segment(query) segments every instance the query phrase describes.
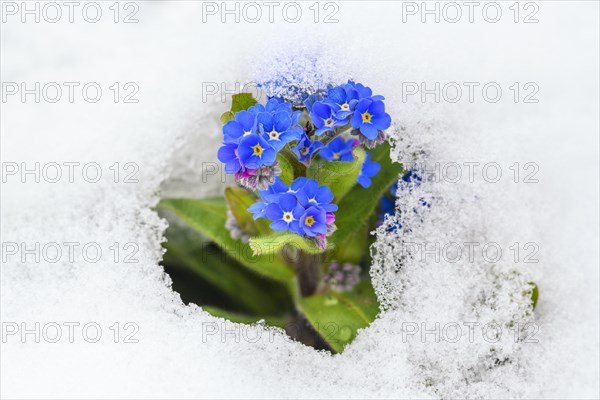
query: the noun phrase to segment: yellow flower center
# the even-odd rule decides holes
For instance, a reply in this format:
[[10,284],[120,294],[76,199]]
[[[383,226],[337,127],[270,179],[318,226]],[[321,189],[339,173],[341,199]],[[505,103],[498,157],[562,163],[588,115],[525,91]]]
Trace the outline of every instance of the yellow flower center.
[[372,118],[371,114],[368,112],[366,112],[362,114],[362,121],[365,123],[370,123]]
[[315,221],[313,217],[312,216],[308,216],[305,220],[305,225],[309,227],[311,227],[314,223]]
[[289,223],[290,222],[293,220],[293,216],[291,212],[285,212],[283,215],[283,219],[284,221]]
[[340,155],[339,153],[334,153],[333,156],[334,159],[339,159]]
[[263,148],[258,144],[257,144],[253,146],[253,154],[256,156],[261,156],[263,152]]
[[341,109],[345,111],[348,111],[349,109],[349,105],[346,103],[345,103],[341,105]]
[[274,130],[269,133],[269,137],[272,139],[279,139],[279,133],[276,131]]
[[312,198],[308,200],[310,201],[309,202],[317,203],[316,199]]

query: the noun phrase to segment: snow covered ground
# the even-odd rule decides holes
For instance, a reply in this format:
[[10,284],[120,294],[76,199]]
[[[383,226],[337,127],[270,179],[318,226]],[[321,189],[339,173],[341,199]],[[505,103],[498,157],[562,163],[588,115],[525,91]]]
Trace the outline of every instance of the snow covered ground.
[[[40,22],[22,11],[20,2],[2,2],[1,38],[2,269],[1,274],[1,396],[8,398],[192,398],[196,397],[419,398],[599,398],[599,304],[598,247],[599,75],[598,2],[477,3],[469,23],[469,8],[462,3],[438,3],[439,17],[422,13],[421,3],[374,1],[278,4],[270,20],[266,3],[238,3],[239,16],[224,13],[221,3],[188,1],[119,3],[97,2],[102,14],[94,24],[96,6],[80,2],[69,23],[67,5],[57,2],[63,17],[53,24],[55,9],[39,2]],[[340,355],[332,356],[293,342],[269,327],[228,324],[182,302],[159,264],[164,223],[152,209],[162,195],[208,196],[220,193],[226,182],[213,170],[220,133],[218,116],[229,105],[221,101],[221,85],[261,81],[282,76],[296,76],[304,85],[355,78],[385,95],[397,142],[396,158],[432,169],[438,164],[447,174],[398,199],[398,209],[410,211],[421,196],[432,200],[433,206],[421,215],[405,211],[403,223],[413,227],[402,240],[419,244],[479,243],[473,259],[419,255],[408,258],[394,233],[378,232],[372,278],[386,311]],[[530,280],[540,287],[540,300],[533,316],[520,292]],[[489,261],[480,249],[491,242],[503,250],[503,259]],[[430,91],[422,102],[422,81]],[[435,99],[435,82],[440,82],[439,101]],[[517,325],[523,340],[514,341]],[[256,7],[263,13],[254,24]],[[63,96],[53,103],[59,86]],[[454,179],[457,164],[463,176]],[[93,103],[98,86],[103,94]],[[35,83],[41,83],[37,103]]]

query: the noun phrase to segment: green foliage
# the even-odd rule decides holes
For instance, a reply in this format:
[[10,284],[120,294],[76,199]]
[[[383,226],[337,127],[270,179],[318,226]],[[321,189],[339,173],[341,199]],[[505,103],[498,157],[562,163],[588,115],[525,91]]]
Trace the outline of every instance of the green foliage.
[[226,216],[226,207],[224,198],[208,200],[188,199],[162,199],[158,205],[159,208],[172,211],[183,221],[222,248],[225,253],[233,255],[242,265],[258,273],[275,280],[287,283],[295,276],[291,267],[278,255],[257,256],[249,245],[237,240],[231,239],[229,231],[225,228]]
[[375,293],[369,281],[365,279],[350,292],[337,292],[332,290],[324,294],[318,294],[300,299],[300,308],[311,324],[334,351],[341,352],[345,346],[355,338],[357,330],[368,327],[374,320],[379,312],[379,307]]
[[329,162],[321,158],[314,160],[307,172],[307,177],[315,179],[322,185],[328,186],[331,190],[335,197],[335,202],[339,202],[357,183],[357,179],[360,174],[361,169],[366,156],[365,150],[360,147],[353,149],[354,161],[348,162],[337,161],[333,162]]
[[532,286],[530,295],[532,303],[532,308],[535,309],[538,301],[539,295],[539,290],[537,285],[533,282],[529,282],[530,285]]
[[234,119],[235,115],[238,111],[246,110],[253,105],[257,104],[257,100],[251,94],[247,93],[240,93],[232,96],[232,103],[231,110],[225,112],[221,115],[220,120],[221,124],[223,125],[230,121]]
[[293,181],[295,177],[295,171],[293,166],[289,159],[280,153],[277,153],[277,160],[281,169],[281,173],[280,178],[285,184],[289,186]]
[[225,197],[231,211],[242,230],[253,236],[261,234],[266,234],[270,232],[269,225],[265,219],[254,220],[252,214],[246,210],[256,202],[256,197],[246,190],[239,187],[229,187],[225,189]]
[[247,93],[240,93],[232,96],[232,101],[231,112],[236,113],[239,111],[246,110],[253,105],[257,104],[257,100],[251,94]]
[[367,189],[357,184],[350,190],[338,204],[339,208],[336,214],[336,224],[338,229],[330,238],[331,241],[339,245],[348,241],[356,234],[361,231],[360,227],[364,226],[368,222],[371,215],[376,209],[383,194],[398,180],[399,176],[403,171],[401,164],[392,162],[389,155],[390,145],[385,142],[377,147],[371,152],[371,161],[378,162],[381,166],[379,173],[373,177],[371,186]]
[[[355,183],[367,153],[360,147],[353,151],[355,161],[328,163],[316,161],[307,169],[287,147],[277,155],[282,171],[282,180],[289,185],[297,176],[308,176],[331,188],[339,207],[336,217],[337,231],[330,237],[328,249],[322,250],[311,240],[290,232],[279,233],[271,230],[266,219],[255,220],[247,210],[257,199],[253,193],[238,187],[228,187],[224,198],[203,199],[163,199],[157,208],[171,212],[200,234],[223,250],[223,255],[203,254],[197,248],[170,235],[165,247],[168,251],[164,260],[185,265],[229,297],[241,307],[238,311],[215,306],[202,305],[207,311],[235,322],[252,323],[262,319],[275,326],[283,326],[285,319],[281,313],[288,315],[301,312],[333,351],[339,352],[354,339],[357,330],[369,326],[379,311],[377,300],[370,282],[366,279],[349,292],[337,292],[332,289],[306,297],[299,296],[292,259],[286,259],[281,255],[299,252],[315,255],[328,253],[322,260],[360,262],[367,253],[369,232],[374,221],[373,216],[381,196],[397,179],[402,170],[400,164],[393,164],[389,158],[389,145],[383,144],[371,152],[371,159],[382,164],[381,170],[373,179],[368,191]],[[232,239],[225,226],[227,205],[241,229],[253,236],[248,244]],[[294,303],[291,310],[282,305],[286,300],[273,301],[272,295],[279,289],[265,290],[264,282],[257,280],[253,273],[273,279]],[[253,103],[243,96],[234,101],[237,108]]]
[[[266,281],[242,266],[232,258],[223,253],[215,246],[198,235],[193,235],[186,230],[170,226],[167,233],[169,240],[163,245],[167,251],[164,257],[164,262],[174,268],[184,268],[196,274],[211,285],[221,291],[229,300],[248,312],[259,315],[269,315],[278,312],[278,306],[273,301],[274,292],[275,288]],[[245,296],[240,296],[241,292]]]
[[220,120],[221,124],[225,125],[228,122],[234,119],[234,113],[230,111],[226,111],[221,115]]
[[[285,147],[278,153],[277,158],[279,161],[285,163],[280,167],[283,169],[281,178],[285,183],[289,185],[295,178],[306,175],[306,166],[298,160],[296,156],[288,147]],[[287,171],[283,170],[285,167]]]
[[314,241],[301,237],[295,233],[287,232],[277,232],[270,235],[252,238],[250,240],[250,245],[253,250],[255,255],[274,255],[278,253],[286,247],[303,251],[309,254],[317,254],[322,253],[326,250],[318,248]]

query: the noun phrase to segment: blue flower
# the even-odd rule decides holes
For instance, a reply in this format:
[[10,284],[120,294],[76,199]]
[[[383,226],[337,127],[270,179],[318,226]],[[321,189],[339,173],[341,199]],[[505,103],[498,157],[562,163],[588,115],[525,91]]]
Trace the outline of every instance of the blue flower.
[[362,166],[360,174],[357,181],[362,187],[366,188],[370,187],[371,183],[371,178],[376,175],[379,171],[381,167],[377,162],[370,161],[370,155],[367,151],[365,160]]
[[385,112],[385,104],[381,101],[374,101],[370,99],[363,99],[357,104],[354,115],[351,119],[352,126],[356,129],[359,129],[361,134],[371,141],[378,137],[378,132],[389,128],[391,124],[391,116]]
[[306,211],[301,217],[299,223],[300,230],[304,232],[305,235],[312,237],[316,236],[319,234],[323,235],[327,233],[326,216],[326,211],[319,207],[309,207]]
[[374,101],[380,101],[384,100],[384,97],[380,95],[372,96],[372,89],[360,83],[357,83],[351,80],[349,80],[345,87],[346,90],[354,90],[357,92],[359,100],[369,98]]
[[288,193],[296,193],[301,189],[302,189],[307,182],[311,180],[310,179],[305,177],[297,177],[291,184],[289,190],[288,188]]
[[299,190],[297,191],[296,196],[303,207],[317,207],[326,211],[327,212],[332,212],[337,211],[338,207],[336,204],[331,204],[334,198],[334,196],[328,186],[319,186],[317,181],[313,179],[308,179],[304,186]]
[[266,208],[265,216],[273,221],[270,226],[273,230],[281,232],[281,231],[290,230],[295,233],[302,235],[301,231],[299,227],[299,222],[305,212],[304,208],[298,204],[296,197],[292,194],[285,194],[280,197],[278,202],[269,204]]
[[295,140],[299,140],[302,130],[299,126],[293,127],[291,115],[284,111],[279,111],[272,114],[266,112],[258,114],[258,120],[260,131],[264,139],[277,151],[281,150],[288,142]]
[[221,147],[219,148],[217,156],[220,161],[225,164],[225,172],[228,174],[235,174],[242,169],[242,165],[237,153],[238,145],[234,143],[226,143]]
[[264,202],[256,202],[246,210],[253,214],[253,219],[255,220],[259,218],[263,218],[265,217],[266,209],[268,204]]
[[306,107],[309,112],[313,111],[312,110],[313,105],[317,102],[321,102],[323,100],[323,96],[319,93],[315,93],[317,94],[312,94],[305,98],[303,101],[304,106]]
[[327,97],[323,102],[334,104],[336,118],[343,120],[352,115],[355,107],[359,99],[359,93],[350,84],[329,89],[328,92]]
[[281,111],[287,111],[291,116],[292,112],[292,103],[286,102],[281,98],[277,97],[271,97],[265,105],[260,104],[256,104],[248,108],[248,112],[257,115],[264,112],[273,113]]
[[233,120],[230,121],[225,124],[222,129],[224,136],[224,143],[239,143],[242,137],[257,133],[257,123],[256,116],[251,112],[243,110],[236,113]]
[[394,213],[395,209],[395,203],[393,199],[392,200],[389,196],[385,196],[381,198],[380,203],[381,216],[380,219],[382,220],[384,219],[384,215],[388,214],[392,215]]
[[281,177],[276,177],[274,182],[268,189],[264,190],[258,190],[261,197],[267,204],[273,202],[277,202],[279,198],[282,194],[287,193],[289,190],[288,186],[279,178]]
[[239,145],[237,153],[243,167],[254,170],[264,165],[268,166],[274,164],[276,157],[276,152],[260,135],[251,135],[242,138]]
[[346,142],[341,136],[337,136],[322,149],[319,154],[322,157],[330,161],[353,161],[354,157],[352,153],[353,148],[356,147],[357,143],[356,141],[351,139]]
[[264,218],[267,206],[271,203],[274,203],[278,201],[282,194],[286,194],[289,190],[288,186],[277,176],[274,183],[264,190],[258,190],[259,194],[263,201],[257,202],[250,206],[247,210],[252,213],[255,220],[259,218]]
[[297,156],[298,160],[302,162],[306,162],[310,160],[313,154],[319,150],[324,146],[322,142],[316,140],[312,142],[309,137],[305,134],[303,134],[297,146],[291,148],[292,152]]
[[312,106],[310,113],[310,117],[313,123],[317,129],[314,133],[318,136],[328,131],[333,131],[334,127],[346,124],[346,121],[340,120],[335,117],[334,113],[335,113],[334,109],[331,104],[326,103],[322,102],[315,102]]

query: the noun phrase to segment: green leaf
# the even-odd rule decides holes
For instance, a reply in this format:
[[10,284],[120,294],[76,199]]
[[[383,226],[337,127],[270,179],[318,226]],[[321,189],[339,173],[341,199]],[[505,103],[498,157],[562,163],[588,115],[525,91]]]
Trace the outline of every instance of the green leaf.
[[292,165],[288,159],[280,153],[277,154],[277,160],[281,169],[281,173],[280,178],[285,184],[289,186],[294,179],[294,169]]
[[177,228],[170,226],[167,232],[168,241],[162,245],[167,250],[162,261],[173,268],[183,268],[193,272],[219,290],[233,302],[249,312],[270,314],[278,312],[278,305],[274,304],[272,294],[268,291],[274,282],[265,280],[243,267],[232,258],[221,253],[220,249],[193,232],[189,232],[187,227]]
[[[326,249],[321,249],[316,245],[314,241],[304,238],[294,233],[286,232],[277,233],[267,236],[256,237],[250,239],[250,246],[253,250],[255,255],[272,255],[277,254],[286,248],[291,249],[289,248],[300,250],[310,254],[316,254],[323,253]],[[332,247],[328,245],[328,249],[332,249]]]
[[535,309],[538,301],[539,295],[539,290],[537,285],[533,282],[529,282],[530,285],[532,285],[532,287],[530,295],[532,303],[532,308]]
[[280,317],[266,316],[256,316],[243,314],[229,311],[216,307],[204,305],[202,309],[207,312],[214,316],[226,319],[236,323],[251,324],[255,323],[263,319],[267,325],[276,327],[285,328],[286,324],[286,320]]
[[225,190],[225,197],[229,205],[229,207],[239,226],[250,235],[257,235],[271,232],[267,221],[263,219],[254,220],[252,214],[247,209],[256,202],[255,197],[246,190],[239,187],[227,187]]
[[[285,146],[278,154],[278,160],[285,159],[284,163],[288,162],[286,168],[291,168],[291,172],[288,172],[286,177],[291,183],[295,177],[306,176],[306,165],[302,163],[298,160],[296,155],[292,152],[289,146]],[[284,181],[285,183],[289,185],[289,183]],[[285,171],[281,174],[285,173]],[[282,180],[284,179],[282,176]]]
[[228,122],[234,119],[234,113],[230,111],[226,111],[221,115],[220,120],[221,124],[225,125]]
[[200,233],[220,246],[229,255],[248,268],[260,274],[288,284],[295,275],[293,270],[280,256],[271,254],[263,256],[253,255],[253,251],[249,245],[237,240],[232,239],[229,232],[225,227],[226,217],[226,207],[224,198],[203,200],[193,199],[162,199],[158,205],[159,208],[172,211],[181,219]]
[[337,292],[332,290],[328,293],[315,295],[299,299],[301,310],[315,329],[335,352],[341,352],[347,344],[351,342],[356,336],[358,329],[366,328],[374,321],[379,311],[379,307],[376,296],[369,280],[360,282],[351,292]]
[[371,153],[371,161],[378,162],[381,166],[379,173],[372,180],[372,185],[368,188],[364,188],[359,185],[355,185],[338,204],[339,208],[336,214],[336,222],[337,229],[330,238],[330,241],[340,246],[352,240],[352,236],[361,232],[361,227],[368,223],[369,218],[376,209],[383,194],[389,190],[390,186],[396,182],[403,169],[401,164],[392,162],[389,155],[390,150],[390,146],[386,141],[375,148]]
[[332,191],[335,197],[335,201],[338,202],[349,192],[351,188],[355,186],[363,164],[366,157],[366,151],[360,147],[353,149],[354,161],[348,162],[339,161],[331,162],[324,160],[320,158],[313,161],[307,172],[307,176],[317,180],[320,185],[328,186]]
[[257,100],[249,93],[239,93],[232,96],[232,101],[231,112],[236,113],[242,110],[246,110],[253,105],[257,104]]
[[340,246],[336,246],[331,253],[327,256],[329,260],[335,260],[341,263],[348,262],[356,264],[361,262],[365,256],[369,255],[368,248],[368,243],[369,233],[371,228],[370,224],[365,224],[362,226],[358,226],[356,231]]

